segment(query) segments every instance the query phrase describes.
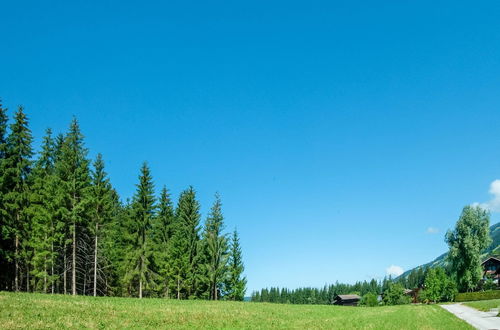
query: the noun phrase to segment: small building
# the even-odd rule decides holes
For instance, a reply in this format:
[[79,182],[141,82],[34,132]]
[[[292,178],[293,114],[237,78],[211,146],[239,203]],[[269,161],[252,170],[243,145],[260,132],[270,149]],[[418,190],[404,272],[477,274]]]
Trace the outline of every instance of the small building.
[[361,298],[359,295],[353,294],[349,294],[351,295],[337,295],[334,300],[334,305],[353,306],[357,306]]
[[491,257],[487,258],[481,265],[483,268],[483,279],[492,278],[497,284],[500,277],[500,258],[491,256],[493,257]]
[[404,290],[404,294],[410,297],[411,297],[412,303],[417,303],[418,301],[419,294],[421,290],[421,288],[417,288],[413,289],[406,289]]

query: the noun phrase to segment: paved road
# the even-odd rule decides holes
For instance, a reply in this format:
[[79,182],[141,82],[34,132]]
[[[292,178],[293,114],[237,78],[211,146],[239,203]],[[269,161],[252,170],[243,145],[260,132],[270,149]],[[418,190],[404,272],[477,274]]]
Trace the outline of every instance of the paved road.
[[460,304],[451,304],[447,305],[441,305],[441,307],[447,310],[455,315],[460,318],[464,320],[473,326],[477,329],[486,329],[484,330],[493,329],[500,329],[500,317],[497,317],[498,311],[486,312],[479,311],[470,307]]

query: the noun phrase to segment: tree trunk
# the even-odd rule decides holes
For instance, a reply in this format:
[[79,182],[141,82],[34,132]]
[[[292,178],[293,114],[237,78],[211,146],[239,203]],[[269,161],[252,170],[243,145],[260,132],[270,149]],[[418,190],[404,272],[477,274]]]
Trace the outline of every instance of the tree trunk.
[[66,294],[67,294],[67,264],[66,247],[66,243],[64,243],[63,260],[63,293]]
[[97,294],[97,258],[98,240],[98,224],[96,221],[95,234],[95,242],[94,261],[94,282],[93,292],[94,298]]
[[214,300],[218,300],[217,286],[215,280],[214,282],[214,290],[213,294],[214,296]]
[[54,294],[54,244],[52,240],[51,245],[51,293]]
[[44,289],[44,293],[47,293],[47,272],[48,274],[47,265],[47,258],[45,255],[44,260]]
[[[19,290],[19,268],[18,257],[19,239],[18,235],[16,232],[15,239],[15,281],[15,291],[18,292]],[[17,217],[18,218],[19,218],[18,214]]]
[[142,277],[140,277],[139,282],[139,297],[141,300],[142,296]]
[[74,222],[73,224],[73,228],[72,257],[72,295],[75,296],[76,294],[76,222]]
[[177,299],[180,300],[180,278],[178,278],[177,281]]
[[27,280],[26,285],[26,292],[30,292],[30,278],[29,273],[30,275],[29,270],[29,263],[28,261],[26,268],[26,276]]

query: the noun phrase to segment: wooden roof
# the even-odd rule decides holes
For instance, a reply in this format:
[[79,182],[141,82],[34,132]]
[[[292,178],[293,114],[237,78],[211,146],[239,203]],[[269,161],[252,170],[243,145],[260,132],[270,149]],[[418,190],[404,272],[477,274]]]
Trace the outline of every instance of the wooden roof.
[[351,295],[337,295],[336,299],[339,298],[342,300],[349,300],[358,299],[358,300],[362,298],[358,295],[353,294]]
[[481,265],[492,259],[498,262],[500,262],[500,258],[498,257],[492,256],[488,258],[481,263]]

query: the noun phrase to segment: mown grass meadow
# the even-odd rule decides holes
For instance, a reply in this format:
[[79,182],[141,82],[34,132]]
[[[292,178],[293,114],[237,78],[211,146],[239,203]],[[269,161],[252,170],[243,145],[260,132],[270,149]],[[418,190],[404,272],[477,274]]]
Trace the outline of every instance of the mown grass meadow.
[[500,299],[494,299],[490,300],[476,301],[464,302],[463,304],[476,309],[483,311],[488,311],[492,309],[493,308],[499,308],[500,306]]
[[0,329],[27,328],[121,328],[160,328],[245,328],[249,329],[264,328],[312,329],[316,328],[341,329],[472,329],[469,325],[436,305],[412,305],[377,307],[352,307],[309,305],[288,305],[260,303],[217,301],[181,301],[161,299],[145,299],[102,297],[91,297],[0,292]]

